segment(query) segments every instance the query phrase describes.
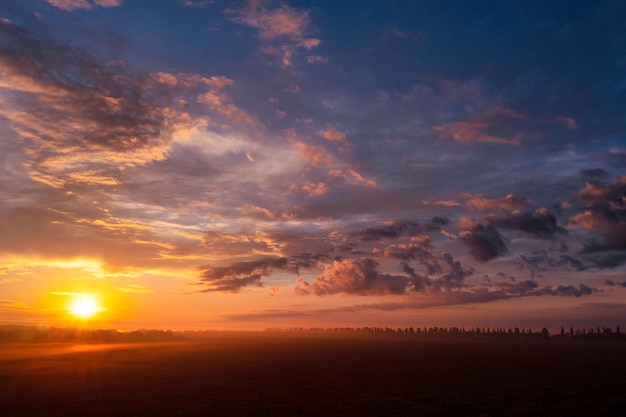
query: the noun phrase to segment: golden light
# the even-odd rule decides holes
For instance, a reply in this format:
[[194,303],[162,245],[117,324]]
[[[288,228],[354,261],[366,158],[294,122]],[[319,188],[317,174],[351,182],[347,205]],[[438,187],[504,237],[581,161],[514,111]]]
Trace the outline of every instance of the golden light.
[[92,317],[103,310],[99,303],[97,296],[93,294],[81,294],[69,305],[68,310],[70,313],[78,318],[84,319],[88,319]]

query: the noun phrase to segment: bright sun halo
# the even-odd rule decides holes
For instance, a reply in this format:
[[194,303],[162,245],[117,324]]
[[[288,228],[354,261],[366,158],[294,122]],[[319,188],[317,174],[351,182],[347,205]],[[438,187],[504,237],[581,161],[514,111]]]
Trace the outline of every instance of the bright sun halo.
[[73,301],[69,307],[69,312],[73,315],[79,318],[86,319],[93,317],[94,315],[103,310],[100,306],[95,296],[91,295],[82,295]]

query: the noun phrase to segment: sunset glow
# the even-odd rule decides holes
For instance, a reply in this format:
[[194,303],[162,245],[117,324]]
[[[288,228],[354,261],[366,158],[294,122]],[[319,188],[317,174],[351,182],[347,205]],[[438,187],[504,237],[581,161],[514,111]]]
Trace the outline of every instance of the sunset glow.
[[83,319],[89,319],[95,315],[103,310],[99,303],[97,296],[89,294],[84,294],[75,298],[71,303],[68,309],[71,314],[78,318]]
[[586,2],[385,1],[227,0],[21,0],[0,3],[0,323],[63,326],[79,321],[112,329],[243,329],[384,326],[516,326],[535,329],[626,325],[626,28],[626,2],[605,0]]

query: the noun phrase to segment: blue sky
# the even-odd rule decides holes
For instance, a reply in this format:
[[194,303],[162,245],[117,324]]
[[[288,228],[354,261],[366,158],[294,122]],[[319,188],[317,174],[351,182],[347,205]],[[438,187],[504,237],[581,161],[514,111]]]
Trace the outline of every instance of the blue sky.
[[8,1],[0,7],[0,251],[1,321],[64,323],[63,299],[87,291],[109,299],[102,323],[118,326],[253,328],[257,326],[459,324],[580,325],[619,324],[625,314],[626,212],[626,6],[620,1],[578,2],[430,2],[396,1],[342,2],[62,0]]

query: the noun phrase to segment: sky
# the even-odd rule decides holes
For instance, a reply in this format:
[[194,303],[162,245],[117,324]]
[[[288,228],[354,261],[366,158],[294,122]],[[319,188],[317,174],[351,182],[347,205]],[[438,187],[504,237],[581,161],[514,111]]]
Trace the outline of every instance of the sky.
[[99,312],[88,325],[111,328],[238,329],[386,326],[517,326],[533,328],[567,326],[626,325],[626,5],[623,1],[395,1],[48,0],[8,0],[0,4],[0,324],[76,325],[67,305],[86,294],[98,300]]

